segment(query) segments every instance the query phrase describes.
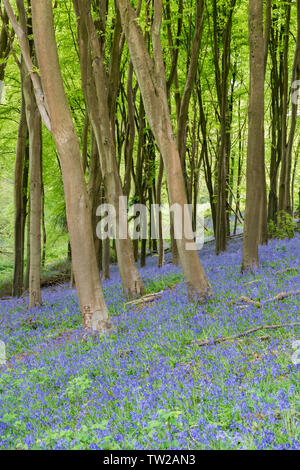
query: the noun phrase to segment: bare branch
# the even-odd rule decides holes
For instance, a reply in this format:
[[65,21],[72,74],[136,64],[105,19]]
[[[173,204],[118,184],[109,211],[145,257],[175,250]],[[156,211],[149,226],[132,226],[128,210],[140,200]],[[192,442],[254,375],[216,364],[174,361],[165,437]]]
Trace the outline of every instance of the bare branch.
[[[45,125],[50,132],[51,130],[51,124],[49,114],[48,114],[46,102],[41,83],[40,78],[32,62],[31,57],[29,44],[27,34],[18,22],[14,12],[10,4],[9,0],[3,0],[4,5],[8,16],[15,32],[19,40],[22,53],[26,67],[31,78],[37,103],[40,113]],[[18,7],[22,9],[24,5],[23,1],[18,0]]]

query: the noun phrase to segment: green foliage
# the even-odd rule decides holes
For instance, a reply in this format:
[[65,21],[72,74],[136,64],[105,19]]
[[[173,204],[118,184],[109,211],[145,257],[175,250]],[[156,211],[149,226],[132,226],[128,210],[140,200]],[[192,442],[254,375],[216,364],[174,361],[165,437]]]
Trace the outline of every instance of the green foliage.
[[284,239],[285,238],[293,238],[296,226],[296,224],[292,216],[288,213],[284,211],[277,212],[277,222],[270,221],[268,227],[269,232],[269,236],[272,238]]
[[91,383],[91,380],[86,374],[81,376],[75,377],[70,381],[64,393],[67,396],[71,402],[76,400],[83,396],[86,390],[90,387]]
[[160,291],[163,290],[172,288],[176,285],[181,281],[183,280],[183,276],[182,273],[174,272],[176,273],[169,274],[165,277],[161,278],[154,279],[156,278],[146,280],[145,283],[147,294],[155,293]]

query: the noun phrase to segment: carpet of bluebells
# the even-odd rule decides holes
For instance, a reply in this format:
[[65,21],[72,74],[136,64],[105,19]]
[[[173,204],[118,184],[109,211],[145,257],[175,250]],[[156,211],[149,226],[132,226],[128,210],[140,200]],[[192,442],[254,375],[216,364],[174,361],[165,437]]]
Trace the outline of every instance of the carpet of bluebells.
[[214,291],[214,297],[204,305],[193,305],[188,303],[180,268],[172,265],[168,254],[163,269],[156,268],[157,257],[148,258],[146,267],[140,270],[149,292],[159,291],[166,287],[162,296],[153,302],[138,306],[126,305],[116,266],[112,268],[111,280],[105,282],[103,288],[115,328],[114,332],[104,336],[86,333],[81,327],[81,317],[75,291],[66,286],[43,289],[43,307],[27,310],[27,298],[0,300],[0,339],[6,343],[7,364],[0,369],[0,449],[300,449],[300,365],[295,365],[292,356],[297,354],[292,343],[300,339],[300,326],[259,331],[246,337],[214,345],[198,346],[197,341],[236,334],[256,326],[300,321],[300,295],[293,295],[283,300],[267,303],[261,307],[243,303],[240,298],[246,296],[262,302],[283,291],[295,291],[300,285],[300,235],[293,240],[275,240],[260,248],[261,268],[254,273],[241,274],[241,240],[232,240],[226,253],[215,257],[213,244],[206,244],[199,254]]

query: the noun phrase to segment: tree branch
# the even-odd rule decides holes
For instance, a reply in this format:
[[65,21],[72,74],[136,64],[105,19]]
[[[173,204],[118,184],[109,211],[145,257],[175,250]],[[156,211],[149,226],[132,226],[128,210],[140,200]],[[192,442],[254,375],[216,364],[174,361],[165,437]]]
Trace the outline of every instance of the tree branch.
[[[36,71],[31,59],[30,49],[27,34],[20,25],[17,20],[13,10],[10,4],[9,0],[3,0],[4,5],[8,16],[15,32],[19,40],[20,44],[21,51],[23,56],[26,67],[31,78],[37,103],[40,113],[45,125],[50,132],[51,130],[51,124],[49,114],[48,114],[46,102],[41,83],[39,75]],[[24,9],[24,4],[22,0],[18,0],[18,7]]]

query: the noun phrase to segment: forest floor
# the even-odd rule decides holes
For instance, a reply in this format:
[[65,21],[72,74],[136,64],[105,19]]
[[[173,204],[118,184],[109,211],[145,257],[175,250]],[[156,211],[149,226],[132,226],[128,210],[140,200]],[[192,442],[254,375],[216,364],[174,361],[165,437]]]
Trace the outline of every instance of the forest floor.
[[[140,271],[149,292],[165,291],[153,302],[138,305],[126,304],[116,266],[112,267],[112,278],[103,285],[105,296],[115,328],[114,332],[104,336],[88,334],[81,328],[81,318],[75,291],[67,286],[43,288],[43,307],[28,310],[27,305],[28,298],[0,300],[0,339],[6,344],[7,364],[0,370],[0,449],[300,449],[300,363],[295,341],[300,341],[300,324],[272,329],[262,329],[236,339],[203,345],[204,341],[238,334],[254,327],[293,324],[300,319],[300,265],[300,234],[293,239],[280,241],[275,240],[260,248],[261,268],[254,273],[241,274],[241,240],[232,240],[226,253],[215,257],[213,245],[206,245],[200,252],[200,257],[213,288],[214,296],[204,305],[190,305],[187,300],[181,269],[172,266],[168,253],[166,266],[157,270],[155,257],[147,259],[147,266]],[[285,298],[270,300],[282,291],[292,294]]]

